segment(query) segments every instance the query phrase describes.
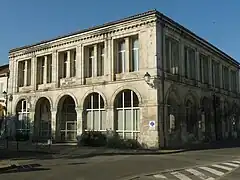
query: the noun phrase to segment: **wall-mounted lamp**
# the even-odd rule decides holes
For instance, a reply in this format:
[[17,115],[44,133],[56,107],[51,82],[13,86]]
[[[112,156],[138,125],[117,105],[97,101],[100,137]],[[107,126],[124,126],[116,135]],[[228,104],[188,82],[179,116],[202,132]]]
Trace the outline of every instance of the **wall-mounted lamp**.
[[150,82],[151,76],[147,71],[144,76],[144,79],[147,84],[151,83]]

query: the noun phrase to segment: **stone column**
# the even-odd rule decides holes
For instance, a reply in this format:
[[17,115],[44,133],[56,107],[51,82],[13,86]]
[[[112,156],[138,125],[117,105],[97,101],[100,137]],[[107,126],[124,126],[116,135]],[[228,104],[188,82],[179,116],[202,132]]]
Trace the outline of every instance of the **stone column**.
[[109,106],[107,107],[106,108],[107,112],[106,113],[106,126],[105,124],[106,129],[107,129],[110,130],[108,129],[115,130],[114,123],[115,125],[114,118],[114,107],[113,106]]
[[[184,43],[182,39],[180,41],[180,59],[179,63],[180,69],[180,76],[181,74],[184,78],[185,76],[185,64],[184,49]],[[166,60],[166,58],[163,59]],[[166,61],[165,64],[166,66]]]
[[66,72],[66,78],[70,78],[70,71],[71,71],[70,67],[70,63],[71,53],[70,52],[72,51],[68,50],[67,53],[67,62],[66,69],[67,67]]
[[125,39],[125,60],[124,64],[125,62],[124,66],[125,70],[124,68],[124,72],[129,72],[130,58],[130,46],[129,37],[128,37],[126,38]]
[[98,60],[98,47],[96,43],[94,46],[94,62],[92,62],[93,66],[93,75],[91,76],[96,77],[97,77],[97,73],[98,63],[97,64]]
[[85,64],[84,59],[85,61],[85,54],[84,47],[82,44],[80,47],[81,54],[80,65],[80,74],[81,72],[80,76],[81,84],[84,84],[84,80],[85,78],[84,73],[85,75],[85,69],[84,71]]
[[56,125],[57,121],[56,123],[57,119],[57,109],[53,108],[51,112],[51,131],[53,140],[56,140],[56,135],[57,137],[56,133],[57,133]]
[[24,67],[25,71],[24,72],[24,86],[27,86],[27,77],[28,73],[27,75],[28,71],[28,62],[29,61],[25,60]]
[[12,89],[13,92],[11,93],[16,93],[18,90],[18,84],[19,76],[18,78],[19,74],[18,63],[20,63],[16,60],[13,60],[13,64],[15,64],[13,66],[14,70],[11,74],[10,72],[10,76],[12,76],[13,86],[13,91]]
[[84,124],[82,114],[83,113],[83,109],[79,107],[77,107],[75,108],[77,115],[77,137],[81,135],[84,131],[84,127],[83,122]]
[[47,56],[44,56],[44,66],[43,79],[43,84],[47,84],[47,59],[48,61]]
[[58,52],[56,51],[54,51],[52,55],[52,79],[54,84],[55,82],[55,86],[57,89],[58,85]]
[[78,46],[76,48],[76,76],[77,78],[81,78],[82,68],[82,45]]
[[109,39],[109,47],[108,45],[109,51],[109,56],[108,61],[109,59],[109,63],[110,73],[111,71],[110,76],[110,81],[114,81],[115,71],[115,65],[114,63],[116,59],[115,52],[116,52],[116,48],[114,42],[114,40],[113,39]]
[[106,39],[105,38],[104,45],[104,75],[109,75],[110,74],[109,67],[109,62],[108,64],[109,60],[109,55],[108,52],[109,54],[108,47],[109,49],[108,45],[109,43],[107,42],[110,42]]
[[37,58],[35,55],[33,58],[32,56],[31,62],[32,76],[31,81],[31,85],[33,86],[33,90],[34,92],[37,88],[37,81],[36,83],[37,79],[37,70],[38,72],[37,65]]

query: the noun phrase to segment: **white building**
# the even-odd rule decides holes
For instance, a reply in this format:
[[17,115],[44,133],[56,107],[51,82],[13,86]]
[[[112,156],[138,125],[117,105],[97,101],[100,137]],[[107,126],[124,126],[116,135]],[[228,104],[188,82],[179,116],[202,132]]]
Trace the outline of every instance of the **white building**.
[[17,115],[22,120],[22,128],[30,129],[32,134],[36,136],[47,137],[52,135],[56,141],[76,141],[76,136],[87,130],[107,131],[106,129],[114,129],[124,138],[135,138],[146,147],[175,146],[193,140],[201,140],[205,138],[228,137],[234,130],[231,119],[230,114],[239,119],[239,114],[234,110],[239,108],[239,88],[238,73],[239,63],[228,55],[159,12],[154,10],[71,34],[35,44],[10,50],[9,57],[10,68],[9,93],[13,96],[13,100],[8,103],[9,112]]

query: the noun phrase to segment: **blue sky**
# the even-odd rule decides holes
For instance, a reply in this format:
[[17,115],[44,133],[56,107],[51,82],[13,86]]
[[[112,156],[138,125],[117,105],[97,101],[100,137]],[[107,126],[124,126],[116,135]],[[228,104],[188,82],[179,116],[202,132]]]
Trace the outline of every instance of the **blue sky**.
[[32,44],[40,41],[49,39],[82,29],[88,28],[92,26],[101,24],[153,9],[156,9],[173,19],[207,40],[240,62],[240,23],[239,21],[240,13],[239,9],[240,5],[240,1],[234,0],[229,1],[209,0],[203,0],[199,1],[193,0],[123,0],[119,1],[101,0],[43,0],[39,1],[25,0],[2,0],[0,6],[0,64],[4,64],[8,63],[8,53],[10,49],[25,45]]

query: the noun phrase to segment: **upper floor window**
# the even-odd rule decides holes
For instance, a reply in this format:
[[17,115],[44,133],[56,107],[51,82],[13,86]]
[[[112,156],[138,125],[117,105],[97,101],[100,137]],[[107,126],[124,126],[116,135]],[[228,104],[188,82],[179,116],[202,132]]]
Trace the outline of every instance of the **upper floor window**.
[[98,48],[98,52],[99,56],[97,57],[99,57],[97,61],[97,75],[99,76],[103,76],[104,74],[104,63],[105,51],[104,53],[105,49],[104,44],[99,44]]
[[237,72],[233,70],[231,70],[231,89],[233,92],[237,92]]
[[222,77],[223,85],[223,89],[228,90],[229,88],[229,71],[227,67],[225,66],[223,66],[222,69]]
[[89,49],[88,55],[89,53],[88,65],[88,69],[87,67],[88,71],[86,72],[88,72],[87,77],[92,77],[94,73],[94,69],[93,64],[95,63],[94,48],[95,47],[89,47],[88,51]]
[[70,73],[71,75],[69,76],[73,77],[76,76],[76,50],[74,49],[75,50],[71,50],[70,66]]
[[178,74],[179,68],[179,45],[178,41],[168,36],[166,36],[165,41],[166,60],[166,68],[167,72],[169,72],[173,74]]
[[196,58],[195,51],[194,49],[187,46],[185,46],[184,49],[184,59],[185,73],[185,77],[192,79],[196,79]]
[[217,62],[213,60],[212,63],[212,81],[213,87],[219,88],[220,86],[220,71],[219,67],[220,69],[220,64]]
[[125,40],[119,40],[117,45],[118,47],[118,54],[116,66],[116,72],[119,73],[124,73],[125,71],[125,62],[126,64],[125,59],[126,48],[125,45]]
[[18,65],[18,86],[20,87],[27,86],[31,85],[31,59],[28,60],[20,61]]
[[202,83],[206,83],[207,85],[209,82],[209,65],[208,56],[207,56],[203,54],[199,54],[199,58],[200,64],[199,62],[200,66],[200,80]]
[[133,37],[131,39],[131,45],[132,49],[131,53],[130,68],[130,72],[133,71],[138,71],[139,69],[139,41],[137,36]]
[[51,83],[52,81],[52,55],[48,55],[47,58],[47,64],[46,62],[47,66],[46,69],[47,67],[47,83]]

